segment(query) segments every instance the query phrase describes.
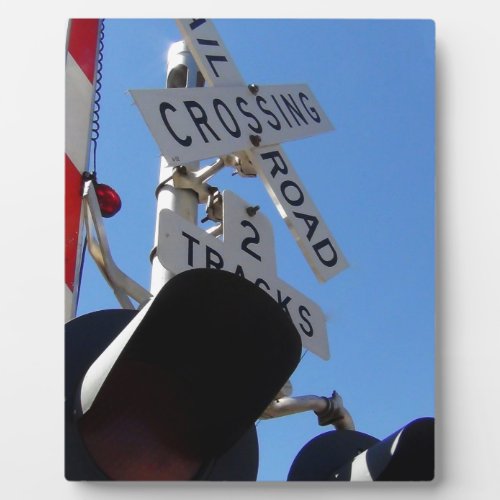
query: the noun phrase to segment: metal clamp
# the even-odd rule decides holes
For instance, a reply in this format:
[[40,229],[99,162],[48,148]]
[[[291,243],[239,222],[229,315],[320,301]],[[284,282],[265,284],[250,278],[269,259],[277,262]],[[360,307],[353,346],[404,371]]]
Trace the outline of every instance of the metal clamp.
[[331,397],[321,397],[325,402],[325,408],[315,412],[318,418],[318,424],[321,426],[334,425],[337,430],[343,429],[346,430],[354,430],[354,424],[351,416],[344,406],[341,396],[334,390]]
[[230,166],[235,168],[235,172],[243,177],[255,177],[256,174],[246,154],[242,152],[240,156],[232,154],[221,157],[215,163],[194,171],[190,170],[184,166],[173,167],[172,174],[158,185],[156,189],[156,194],[157,198],[160,190],[167,184],[171,182],[174,188],[179,189],[189,189],[195,192],[198,198],[198,203],[207,203],[210,196],[217,189],[211,186],[206,182],[225,166]]
[[209,185],[206,181],[215,175],[224,165],[223,160],[218,159],[215,163],[196,171],[192,171],[183,166],[174,167],[172,174],[159,185],[156,190],[157,197],[159,192],[167,183],[171,182],[174,188],[179,189],[190,189],[196,193],[199,203],[207,203],[211,194],[218,189]]

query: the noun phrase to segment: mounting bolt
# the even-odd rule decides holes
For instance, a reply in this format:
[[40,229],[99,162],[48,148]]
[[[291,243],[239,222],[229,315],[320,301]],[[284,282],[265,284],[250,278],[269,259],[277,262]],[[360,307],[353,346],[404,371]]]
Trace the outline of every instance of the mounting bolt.
[[261,207],[257,205],[252,207],[252,206],[247,208],[246,210],[247,214],[251,217],[255,216],[257,212],[260,208]]
[[257,147],[260,145],[261,141],[261,137],[258,135],[250,135],[249,137],[251,142],[253,146]]
[[258,93],[259,89],[259,87],[255,84],[249,84],[248,87],[249,91],[254,95],[256,95]]
[[181,175],[187,175],[187,170],[186,166],[182,165],[177,167],[177,172]]

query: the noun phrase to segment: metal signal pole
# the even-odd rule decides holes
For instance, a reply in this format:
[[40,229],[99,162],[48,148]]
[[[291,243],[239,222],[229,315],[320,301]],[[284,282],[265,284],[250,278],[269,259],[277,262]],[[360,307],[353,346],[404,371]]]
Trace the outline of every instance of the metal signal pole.
[[[179,189],[174,187],[172,177],[175,169],[170,167],[164,157],[161,157],[159,184],[156,191],[157,201],[157,208],[155,238],[154,247],[151,254],[152,271],[150,291],[155,295],[174,274],[163,267],[158,258],[157,253],[158,241],[161,236],[159,232],[159,215],[162,209],[168,209],[180,215],[187,220],[195,224],[197,223],[198,200],[197,194],[193,191],[188,189]],[[167,75],[166,88],[178,88],[203,86],[204,81],[199,72],[195,61],[183,40],[170,45],[167,60]],[[199,167],[199,162],[193,162],[183,166],[190,171],[196,171]]]
[[98,76],[99,54],[103,25],[101,19],[71,19],[68,28],[66,54],[65,91],[66,107],[65,162],[65,322],[73,319],[76,315],[84,242],[81,187],[83,174],[89,170],[89,157],[93,128],[92,124],[96,94],[96,87]]

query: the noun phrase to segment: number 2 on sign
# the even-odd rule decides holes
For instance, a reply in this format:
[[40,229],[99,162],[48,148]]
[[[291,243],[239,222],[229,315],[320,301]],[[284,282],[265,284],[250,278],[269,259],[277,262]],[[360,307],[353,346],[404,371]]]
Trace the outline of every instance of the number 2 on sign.
[[256,228],[252,223],[247,220],[242,220],[240,224],[242,227],[247,228],[247,227],[252,231],[253,235],[248,237],[244,238],[241,245],[241,249],[248,254],[260,262],[262,260],[261,256],[253,250],[249,248],[249,245],[257,245],[260,241],[260,236]]

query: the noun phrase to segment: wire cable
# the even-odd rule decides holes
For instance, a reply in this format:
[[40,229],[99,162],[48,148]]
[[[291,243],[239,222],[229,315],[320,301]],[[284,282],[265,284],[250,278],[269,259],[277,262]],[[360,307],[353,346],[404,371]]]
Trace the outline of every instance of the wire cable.
[[95,176],[97,172],[97,143],[99,136],[100,122],[99,124],[101,104],[100,103],[101,99],[102,77],[104,41],[104,27],[105,29],[104,18],[101,21],[101,26],[99,38],[99,46],[97,58],[94,103],[91,136],[91,142],[93,147],[92,166],[92,172]]
[[[92,176],[95,180],[97,169],[97,141],[99,137],[99,130],[100,126],[99,121],[99,114],[100,110],[102,70],[103,66],[102,62],[103,58],[104,40],[104,19],[102,19],[100,24],[99,43],[96,66],[96,74],[94,100],[91,134],[91,138],[90,139],[93,153],[92,158],[92,172],[84,172],[83,178],[84,180],[90,176]],[[75,306],[75,310],[77,309],[80,296],[80,291],[82,280],[85,260],[85,256],[87,249],[87,236],[85,236],[82,247],[80,264],[79,269],[79,280]]]

